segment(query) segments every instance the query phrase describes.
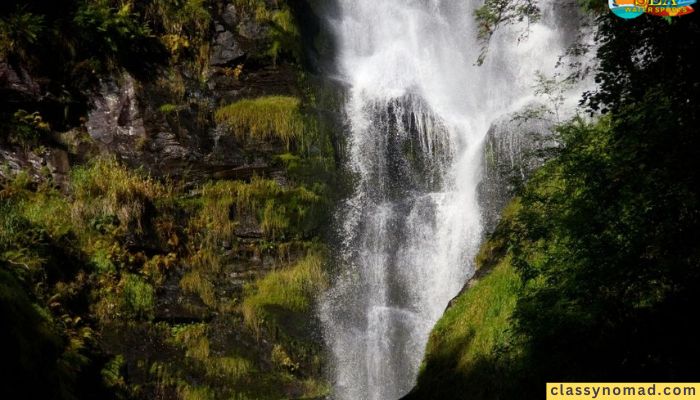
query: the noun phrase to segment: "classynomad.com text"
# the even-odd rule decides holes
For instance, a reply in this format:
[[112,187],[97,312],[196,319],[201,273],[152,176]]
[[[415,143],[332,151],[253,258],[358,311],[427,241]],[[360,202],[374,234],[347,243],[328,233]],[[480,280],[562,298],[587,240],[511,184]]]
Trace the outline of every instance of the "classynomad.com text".
[[547,400],[652,400],[700,400],[700,383],[547,383]]

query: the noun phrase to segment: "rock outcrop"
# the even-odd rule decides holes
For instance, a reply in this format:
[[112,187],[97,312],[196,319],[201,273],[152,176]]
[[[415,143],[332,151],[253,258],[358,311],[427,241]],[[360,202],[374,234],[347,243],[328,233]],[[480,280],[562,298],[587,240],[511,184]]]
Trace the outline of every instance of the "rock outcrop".
[[547,157],[547,151],[557,146],[551,132],[554,124],[547,120],[539,118],[519,119],[516,114],[508,115],[493,123],[488,132],[484,143],[483,158],[483,177],[478,189],[479,199],[483,214],[484,225],[486,234],[493,232],[503,209],[513,197],[515,190],[523,185],[530,175],[543,164]]

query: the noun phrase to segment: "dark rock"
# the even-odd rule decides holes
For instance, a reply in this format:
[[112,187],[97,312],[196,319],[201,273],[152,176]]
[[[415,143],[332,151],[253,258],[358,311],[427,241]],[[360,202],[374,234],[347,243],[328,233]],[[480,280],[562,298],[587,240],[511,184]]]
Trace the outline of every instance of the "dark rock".
[[68,184],[68,179],[70,171],[70,164],[68,154],[66,151],[55,148],[48,150],[45,156],[46,164],[54,182],[61,186]]
[[16,147],[12,148],[0,148],[0,165],[4,166],[0,171],[0,178],[5,179],[10,179],[22,171],[28,174],[33,183],[43,181],[49,178],[56,184],[62,188],[66,183],[70,168],[68,153],[64,150],[56,148],[39,148],[35,150],[31,150],[23,148]]
[[238,43],[233,33],[225,30],[223,26],[217,24],[217,33],[213,45],[210,60],[210,64],[214,66],[224,66],[231,65],[235,60],[239,59],[245,55],[245,53]]
[[483,154],[483,178],[478,188],[479,202],[483,211],[485,234],[491,233],[495,227],[503,209],[513,196],[516,189],[524,183],[535,169],[541,166],[546,159],[546,150],[558,146],[551,134],[552,122],[540,118],[514,119],[514,115],[508,115],[493,123],[488,132],[485,140]]
[[0,61],[0,94],[3,98],[3,102],[18,102],[38,99],[41,95],[41,87],[31,76],[27,70],[20,66],[15,68],[6,62]]
[[212,312],[202,301],[196,294],[190,294],[184,293],[179,284],[182,274],[171,274],[159,289],[155,307],[155,319],[175,323],[189,323],[209,320],[212,316]]
[[227,26],[227,28],[231,29],[235,29],[237,27],[239,19],[235,5],[231,4],[228,4],[222,14],[221,17],[223,21]]
[[89,134],[100,146],[106,150],[124,155],[134,155],[137,151],[137,143],[144,140],[146,136],[146,131],[136,95],[136,82],[131,75],[124,73],[118,80],[103,82],[99,95],[92,99],[92,108],[88,115],[86,126]]

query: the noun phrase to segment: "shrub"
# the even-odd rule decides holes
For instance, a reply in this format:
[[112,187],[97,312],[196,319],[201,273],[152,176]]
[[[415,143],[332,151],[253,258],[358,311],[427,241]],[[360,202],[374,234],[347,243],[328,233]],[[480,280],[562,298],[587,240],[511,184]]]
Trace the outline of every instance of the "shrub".
[[20,109],[13,114],[13,119],[10,128],[11,135],[8,139],[12,142],[28,145],[36,144],[39,140],[50,132],[50,127],[48,123],[44,121],[41,115],[37,112],[30,113],[22,109]]
[[208,0],[153,0],[148,7],[148,15],[159,22],[164,32],[160,39],[170,53],[175,62],[182,56],[192,55],[192,49],[196,50],[204,45],[209,36],[209,29],[212,19],[207,7]]
[[75,25],[79,28],[84,40],[95,50],[114,55],[127,51],[140,40],[151,36],[151,31],[148,25],[142,23],[133,11],[131,2],[124,2],[119,9],[112,7],[110,0],[94,0],[90,1],[83,1],[74,18]]
[[276,2],[272,4],[263,0],[235,0],[235,4],[255,16],[256,21],[260,24],[268,27],[268,39],[269,43],[265,55],[271,58],[274,64],[276,64],[280,55],[285,54],[291,56],[292,60],[299,62],[301,58],[301,39],[298,25],[290,8],[286,5]]
[[44,20],[43,16],[33,14],[18,7],[15,12],[0,18],[0,59],[4,59],[10,55],[17,55],[23,58],[27,58],[32,45],[36,43],[43,29]]

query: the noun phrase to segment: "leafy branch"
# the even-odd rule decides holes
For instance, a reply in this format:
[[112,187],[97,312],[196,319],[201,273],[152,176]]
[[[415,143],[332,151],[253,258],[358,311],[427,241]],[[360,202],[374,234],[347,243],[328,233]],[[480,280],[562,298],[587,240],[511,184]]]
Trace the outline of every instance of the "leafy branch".
[[520,39],[527,36],[530,24],[537,22],[540,17],[540,10],[536,3],[538,0],[486,0],[482,6],[475,10],[474,14],[478,25],[478,38],[482,43],[481,51],[477,61],[477,65],[483,64],[488,52],[489,41],[499,26],[520,23],[524,21],[527,22],[527,27],[522,33]]

